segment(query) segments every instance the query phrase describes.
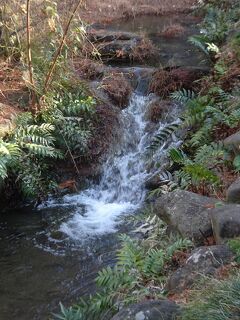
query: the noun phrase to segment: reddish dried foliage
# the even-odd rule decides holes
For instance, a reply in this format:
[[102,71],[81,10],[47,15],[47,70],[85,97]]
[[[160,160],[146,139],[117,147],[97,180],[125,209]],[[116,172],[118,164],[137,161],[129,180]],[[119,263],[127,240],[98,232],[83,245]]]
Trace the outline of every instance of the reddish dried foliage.
[[99,62],[97,62],[87,58],[83,59],[77,58],[79,59],[75,59],[73,63],[74,65],[75,72],[80,76],[80,78],[87,80],[93,80],[100,79],[102,76],[103,78],[104,70],[104,66]]
[[122,108],[126,107],[129,101],[129,99],[133,89],[126,78],[123,73],[115,72],[111,72],[110,74],[105,77],[104,78],[102,82],[102,86],[104,90],[115,104]]
[[193,82],[199,79],[202,75],[194,70],[187,69],[181,68],[176,68],[178,69],[173,69],[169,71],[165,70],[162,69],[157,71],[153,76],[153,78],[150,84],[150,92],[153,92],[163,97],[167,97],[170,93],[183,88],[188,89],[193,89],[194,85]]
[[164,28],[161,34],[164,37],[169,38],[173,38],[178,37],[184,34],[185,32],[185,28],[179,24],[175,23],[177,24],[173,24],[168,26]]
[[158,123],[161,118],[162,118],[163,114],[167,113],[170,109],[172,106],[172,102],[167,100],[163,100],[159,102],[158,101],[151,103],[148,107],[147,113],[146,116],[147,120],[149,120],[155,123]]
[[130,55],[130,59],[134,61],[143,62],[147,59],[155,58],[153,57],[155,56],[157,51],[155,47],[152,42],[148,39],[145,39],[145,38],[141,40],[136,47],[134,47],[132,52]]

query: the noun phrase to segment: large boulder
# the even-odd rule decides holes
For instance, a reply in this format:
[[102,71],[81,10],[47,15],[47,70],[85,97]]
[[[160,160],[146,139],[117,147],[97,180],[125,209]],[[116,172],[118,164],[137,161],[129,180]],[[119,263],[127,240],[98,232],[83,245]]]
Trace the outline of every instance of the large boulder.
[[197,281],[203,276],[214,275],[218,269],[224,265],[228,264],[233,260],[233,255],[230,249],[225,245],[215,245],[217,246],[202,247],[195,249],[187,260],[184,266],[175,271],[169,278],[165,287],[169,294],[181,293],[183,291],[192,287],[193,284]]
[[210,213],[211,217],[213,233],[216,241],[216,243],[220,244],[222,243],[227,239],[229,239],[240,236],[240,205],[236,204],[228,204],[228,205],[221,206],[223,207],[213,209]]
[[181,311],[180,307],[173,302],[169,300],[150,300],[152,301],[147,301],[135,304],[130,306],[123,309],[117,314],[111,319],[113,320],[168,320],[175,320],[179,316]]
[[171,227],[171,229],[177,231],[182,237],[186,237],[191,239],[197,244],[203,244],[206,237],[212,235],[212,230],[210,216],[211,211],[220,200],[203,196],[191,192],[180,190],[178,190],[164,195],[157,199],[153,205],[154,211],[159,217]]
[[235,203],[239,203],[240,205],[240,178],[238,178],[235,182],[231,184],[227,191],[227,201],[230,202]]
[[240,152],[240,131],[239,131],[234,134],[228,137],[224,140],[224,146],[232,150],[237,154],[239,154]]

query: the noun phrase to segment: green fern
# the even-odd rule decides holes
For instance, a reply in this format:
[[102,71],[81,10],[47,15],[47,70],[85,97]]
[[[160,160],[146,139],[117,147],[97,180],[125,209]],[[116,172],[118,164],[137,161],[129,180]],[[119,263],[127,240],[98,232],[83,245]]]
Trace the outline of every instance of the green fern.
[[142,270],[144,275],[149,277],[153,277],[153,278],[161,276],[166,260],[164,251],[161,249],[150,249],[147,254],[144,260],[143,267],[142,265]]
[[197,35],[189,37],[188,41],[197,48],[201,51],[209,58],[209,51],[207,49],[207,44],[208,38],[204,36],[200,35]]
[[224,146],[222,142],[218,143],[213,142],[209,145],[202,145],[197,151],[194,158],[194,162],[196,163],[200,163],[204,166],[209,167],[214,167],[214,166],[223,162],[225,158],[226,151],[224,150]]
[[171,99],[181,103],[185,104],[191,100],[195,99],[196,95],[194,91],[183,89],[182,90],[176,91],[170,94],[170,97]]
[[162,129],[160,131],[154,138],[152,142],[148,148],[149,149],[153,151],[157,149],[163,145],[179,128],[180,126],[180,124],[175,123],[177,124],[171,124],[167,125]]

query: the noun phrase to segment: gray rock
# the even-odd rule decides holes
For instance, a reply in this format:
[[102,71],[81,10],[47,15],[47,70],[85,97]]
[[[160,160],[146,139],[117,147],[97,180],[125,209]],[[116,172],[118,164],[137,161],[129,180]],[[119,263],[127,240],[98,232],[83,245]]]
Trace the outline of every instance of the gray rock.
[[192,239],[196,244],[202,244],[204,241],[204,237],[212,235],[212,230],[210,217],[209,215],[211,211],[219,201],[218,199],[202,196],[194,193],[181,190],[176,190],[178,191],[171,192],[162,196],[156,200],[153,206],[153,209],[156,214],[173,229],[180,233],[181,236]]
[[226,138],[223,143],[224,143],[225,147],[226,147],[233,150],[236,154],[239,154],[240,152],[240,131],[238,131],[238,132]]
[[179,269],[172,274],[168,280],[165,288],[168,292],[172,294],[179,293],[187,289],[191,288],[193,284],[197,281],[204,275],[214,275],[217,269],[224,265],[228,264],[233,260],[233,255],[229,248],[225,245],[218,245],[214,246],[206,247],[201,247],[194,250],[193,251],[183,267]]
[[153,301],[148,301],[132,305],[128,307],[123,309],[117,314],[111,320],[175,320],[180,314],[180,307],[173,302],[169,300],[151,300]]
[[137,40],[141,40],[142,38],[138,35],[133,33],[127,32],[121,32],[111,31],[104,29],[97,30],[95,29],[91,29],[93,30],[89,30],[88,35],[89,40],[94,43],[105,42],[110,42],[118,40],[122,41]]
[[235,182],[231,184],[227,191],[227,201],[229,202],[236,203],[240,203],[240,178],[238,178]]
[[159,187],[161,183],[161,180],[160,175],[161,174],[157,173],[153,175],[148,179],[147,179],[145,183],[145,187],[150,190],[153,190]]
[[211,217],[213,233],[216,241],[216,243],[220,244],[224,242],[224,240],[229,239],[240,236],[240,205],[236,204],[228,204],[230,205],[225,205],[219,208],[214,208],[216,209],[211,210]]

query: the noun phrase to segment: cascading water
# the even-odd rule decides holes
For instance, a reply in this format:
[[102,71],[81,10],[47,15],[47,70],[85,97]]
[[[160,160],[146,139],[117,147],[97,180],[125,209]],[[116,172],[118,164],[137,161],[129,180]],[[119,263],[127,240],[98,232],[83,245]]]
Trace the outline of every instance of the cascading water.
[[60,230],[74,240],[85,240],[89,237],[102,235],[108,233],[115,232],[123,214],[128,214],[134,211],[142,205],[146,193],[144,185],[146,179],[149,175],[146,170],[146,164],[147,148],[154,133],[147,130],[148,121],[146,121],[146,113],[148,105],[157,98],[154,95],[144,96],[136,92],[132,96],[128,107],[122,111],[120,122],[121,122],[122,137],[119,143],[117,153],[110,156],[103,168],[103,174],[99,184],[93,185],[88,189],[76,195],[67,195],[57,203],[54,201],[47,203],[47,207],[54,206],[70,206],[74,212],[69,220],[61,224]]
[[60,230],[73,239],[82,239],[87,236],[98,235],[116,231],[116,226],[119,222],[119,218],[122,214],[131,212],[135,210],[142,204],[145,194],[144,182],[147,176],[146,167],[146,147],[149,142],[149,133],[146,132],[147,121],[145,119],[145,114],[147,106],[151,100],[151,96],[145,96],[135,93],[132,97],[128,108],[122,111],[121,118],[121,123],[122,137],[119,143],[117,154],[111,155],[103,167],[103,174],[100,183],[89,188],[79,194],[66,196],[61,200],[62,204],[54,202],[48,204],[48,206],[55,205],[74,206],[74,215],[60,226]]

